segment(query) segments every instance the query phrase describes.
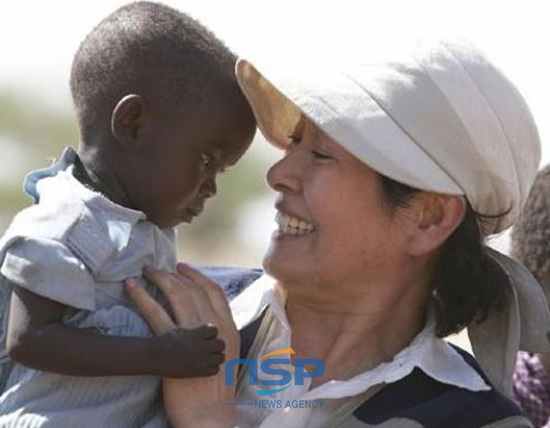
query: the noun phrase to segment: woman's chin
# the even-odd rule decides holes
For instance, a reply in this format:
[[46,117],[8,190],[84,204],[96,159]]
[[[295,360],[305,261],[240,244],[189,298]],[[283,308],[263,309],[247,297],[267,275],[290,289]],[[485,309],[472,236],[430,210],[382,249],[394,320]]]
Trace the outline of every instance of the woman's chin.
[[272,248],[273,244],[268,250],[263,259],[263,267],[266,273],[275,279],[281,282],[294,282],[298,279],[304,279],[307,275],[307,273],[303,261],[299,258],[293,257],[289,254],[282,253],[282,252]]
[[298,278],[305,278],[308,274],[308,270],[319,268],[311,264],[312,258],[315,252],[314,237],[314,233],[302,234],[286,234],[276,230],[272,235],[269,247],[264,256],[263,261],[264,270],[271,276],[280,281],[294,281]]
[[275,275],[277,271],[277,263],[276,258],[273,253],[272,248],[273,244],[271,244],[264,256],[262,261],[262,265],[265,272],[271,276],[275,278],[277,277]]

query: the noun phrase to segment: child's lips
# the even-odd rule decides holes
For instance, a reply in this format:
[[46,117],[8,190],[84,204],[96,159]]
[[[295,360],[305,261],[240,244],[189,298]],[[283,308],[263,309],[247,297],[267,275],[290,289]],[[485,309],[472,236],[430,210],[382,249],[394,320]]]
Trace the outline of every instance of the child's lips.
[[191,215],[195,217],[201,214],[203,210],[203,207],[188,207],[187,210]]
[[205,200],[201,200],[196,203],[190,205],[183,209],[182,214],[182,221],[190,224],[193,218],[198,216],[203,212],[205,204]]
[[193,217],[193,215],[186,210],[184,210],[181,215],[181,222],[188,223],[189,223],[192,221]]

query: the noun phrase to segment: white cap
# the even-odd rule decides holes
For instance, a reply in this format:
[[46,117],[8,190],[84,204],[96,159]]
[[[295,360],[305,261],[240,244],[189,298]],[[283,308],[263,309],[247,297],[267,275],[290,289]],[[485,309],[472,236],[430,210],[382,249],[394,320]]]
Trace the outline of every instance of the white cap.
[[289,135],[303,113],[329,136],[360,160],[383,175],[418,189],[447,194],[465,195],[475,211],[483,217],[483,230],[486,235],[502,231],[511,225],[521,210],[537,171],[541,156],[539,137],[531,114],[524,100],[513,84],[476,49],[469,44],[424,43],[404,60],[389,63],[362,65],[339,70],[293,64],[294,69],[285,71],[283,67],[258,70],[246,60],[240,60],[237,65],[238,80],[254,111],[260,128],[268,140],[281,148],[289,143]]

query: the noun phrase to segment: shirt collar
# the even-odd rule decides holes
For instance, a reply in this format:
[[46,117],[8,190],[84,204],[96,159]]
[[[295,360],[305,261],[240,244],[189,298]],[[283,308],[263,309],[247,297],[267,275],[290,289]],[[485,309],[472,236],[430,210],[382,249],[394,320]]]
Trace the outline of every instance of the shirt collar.
[[[139,221],[146,220],[146,216],[143,212],[122,206],[110,200],[100,193],[85,186],[72,174],[77,155],[73,148],[67,147],[60,158],[49,167],[34,171],[28,174],[25,180],[25,191],[38,203],[51,206],[57,206],[60,196],[70,207],[77,207],[81,210],[80,219],[77,226],[72,229],[72,236],[80,235],[87,243],[86,252],[95,259],[104,261],[114,250],[121,251],[127,246],[134,227]],[[96,238],[106,235],[110,236],[108,240]],[[93,235],[96,239],[89,239]]]
[[[284,300],[279,300],[282,296],[282,291],[274,279],[268,275],[263,274],[241,293],[230,302],[230,306],[237,329],[240,330],[260,317],[265,307],[270,306],[277,308],[276,313],[281,316],[281,306],[284,313]],[[285,313],[284,317],[280,316],[277,318],[282,324],[288,326],[288,322]],[[276,291],[281,290],[281,292]]]
[[97,208],[102,208],[108,212],[112,221],[116,221],[133,225],[140,220],[147,218],[143,212],[124,207],[113,202],[101,194],[88,188],[73,176],[72,171],[78,155],[74,149],[70,147],[66,147],[59,159],[54,162],[48,167],[32,171],[25,176],[24,189],[27,194],[33,198],[36,204],[42,198],[52,198],[55,200],[58,196],[58,189],[52,181],[52,186],[46,185],[44,179],[61,174],[65,175],[65,179],[73,194],[79,197],[87,204],[92,204]]
[[113,222],[127,223],[132,226],[141,220],[146,220],[146,215],[141,211],[132,209],[118,204],[112,201],[102,194],[89,188],[80,182],[73,174],[74,165],[70,165],[63,173],[66,173],[66,178],[70,183],[74,193],[80,197],[85,203],[108,212]]
[[[359,374],[350,379],[343,381],[330,381],[308,392],[303,398],[314,399],[318,397],[329,398],[340,398],[348,396],[353,396],[365,391],[372,386],[381,383],[393,383],[407,376],[417,367],[433,379],[443,383],[474,391],[479,391],[491,389],[478,372],[464,360],[462,356],[447,342],[435,336],[435,321],[433,316],[429,316],[425,327],[408,346],[399,352],[392,361],[381,364],[373,369]],[[286,294],[273,278],[264,274],[231,302],[231,308],[238,330],[242,328],[259,318],[265,308],[269,306],[275,319],[283,326],[285,331],[290,335],[290,326],[287,319],[284,304],[286,300]]]

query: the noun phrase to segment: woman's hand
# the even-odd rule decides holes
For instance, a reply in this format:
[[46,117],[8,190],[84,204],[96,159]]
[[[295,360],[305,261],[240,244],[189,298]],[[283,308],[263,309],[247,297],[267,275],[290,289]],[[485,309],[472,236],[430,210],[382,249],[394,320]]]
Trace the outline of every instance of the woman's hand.
[[[165,335],[179,328],[192,329],[209,323],[218,329],[218,337],[225,342],[225,355],[227,360],[237,358],[240,344],[239,336],[232,318],[227,299],[219,286],[196,270],[184,264],[178,264],[178,274],[172,274],[162,271],[148,268],[144,270],[144,275],[147,280],[162,290],[172,308],[173,318],[142,288],[137,286],[131,279],[126,281],[127,292],[141,311],[153,330],[158,335]],[[225,404],[234,401],[234,386],[225,386],[225,366],[221,365],[221,369],[216,375],[206,378],[173,379],[165,378],[163,382],[164,404],[169,419],[175,427],[234,427],[234,412],[232,407]]]

